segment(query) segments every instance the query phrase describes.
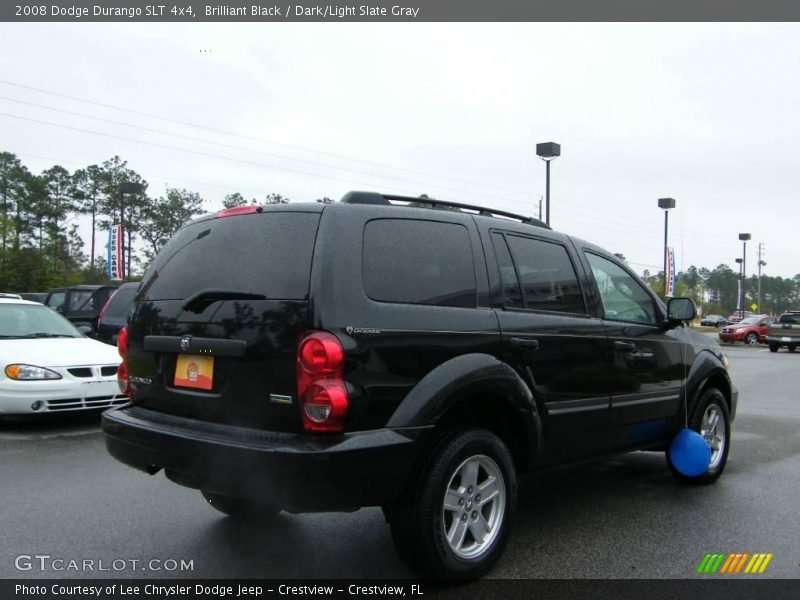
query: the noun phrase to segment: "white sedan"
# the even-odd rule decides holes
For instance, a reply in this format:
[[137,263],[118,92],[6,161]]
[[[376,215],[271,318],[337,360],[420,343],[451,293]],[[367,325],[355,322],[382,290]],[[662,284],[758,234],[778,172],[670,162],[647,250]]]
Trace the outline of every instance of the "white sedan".
[[0,419],[5,415],[19,415],[104,409],[127,402],[127,397],[120,391],[116,377],[117,369],[121,360],[115,347],[84,337],[67,319],[40,303],[0,297]]

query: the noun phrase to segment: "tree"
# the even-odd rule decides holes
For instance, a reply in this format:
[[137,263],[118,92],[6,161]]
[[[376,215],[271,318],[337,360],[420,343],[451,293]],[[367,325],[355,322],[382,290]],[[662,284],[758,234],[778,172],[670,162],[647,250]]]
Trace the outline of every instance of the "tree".
[[334,203],[334,200],[328,197],[324,197],[322,198],[316,199],[316,202],[319,203],[326,204],[330,204]]
[[91,237],[89,257],[90,269],[94,269],[95,261],[97,219],[100,209],[100,203],[106,181],[104,171],[97,165],[91,165],[85,169],[78,169],[73,175],[73,195],[77,203],[77,208],[81,213],[91,215]]
[[286,204],[290,202],[290,199],[281,195],[277,193],[272,193],[267,195],[265,200],[265,204]]
[[[101,168],[103,172],[103,200],[101,204],[101,210],[105,217],[101,222],[101,226],[107,227],[115,223],[119,223],[124,201],[124,222],[122,223],[125,240],[123,244],[127,264],[125,273],[130,273],[131,265],[133,261],[133,242],[138,231],[142,212],[147,204],[146,188],[148,184],[140,175],[127,166],[127,162],[122,160],[119,156],[115,156],[101,164]],[[143,192],[139,194],[126,194],[123,200],[120,193],[122,182],[138,183],[142,186]]]
[[151,246],[145,250],[146,259],[152,260],[161,248],[177,231],[184,224],[194,216],[202,213],[202,200],[199,194],[184,189],[172,188],[167,188],[166,198],[150,199],[142,211],[139,231],[142,237]]
[[[231,194],[226,195],[223,201],[224,208],[232,208],[247,205],[247,200],[240,193],[236,192]],[[253,199],[251,204],[255,204],[255,199]]]

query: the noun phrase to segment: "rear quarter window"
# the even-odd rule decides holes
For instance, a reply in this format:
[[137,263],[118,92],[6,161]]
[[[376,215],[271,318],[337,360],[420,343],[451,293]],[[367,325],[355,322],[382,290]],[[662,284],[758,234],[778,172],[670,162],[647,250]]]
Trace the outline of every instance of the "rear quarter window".
[[366,295],[373,300],[387,302],[462,307],[475,307],[477,303],[476,281],[473,255],[468,230],[463,225],[443,222],[403,219],[376,219],[368,222],[365,226],[363,248],[363,281]]
[[143,277],[138,298],[150,300],[185,299],[199,291],[207,289],[239,291],[265,295],[269,299],[306,299],[308,292],[312,257],[320,214],[315,212],[283,212],[266,211],[262,213],[200,221],[179,231],[160,252]]

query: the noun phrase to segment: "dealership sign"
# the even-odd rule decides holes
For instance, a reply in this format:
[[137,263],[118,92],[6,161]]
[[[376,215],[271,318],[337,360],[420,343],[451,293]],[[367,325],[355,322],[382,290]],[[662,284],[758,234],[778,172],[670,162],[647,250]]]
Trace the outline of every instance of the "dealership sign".
[[665,296],[670,297],[674,296],[676,280],[674,252],[672,247],[668,247],[667,252],[667,261],[666,266],[667,270],[666,277],[666,285]]
[[107,248],[108,249],[107,258],[107,273],[110,280],[122,281],[124,274],[124,267],[122,259],[122,229],[121,225],[112,225],[108,231],[109,236]]

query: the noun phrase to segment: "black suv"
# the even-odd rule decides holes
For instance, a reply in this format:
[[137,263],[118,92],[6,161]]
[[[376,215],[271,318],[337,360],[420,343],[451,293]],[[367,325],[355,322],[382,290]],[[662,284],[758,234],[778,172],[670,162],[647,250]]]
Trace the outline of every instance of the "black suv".
[[58,288],[50,290],[44,302],[48,306],[61,314],[77,327],[83,329],[87,333],[94,333],[99,312],[117,288],[113,286],[97,285],[78,285],[70,287]]
[[[174,236],[146,271],[118,345],[123,359],[120,384],[127,387],[132,403],[102,415],[107,448],[116,459],[152,474],[162,469],[177,484],[199,489],[213,507],[233,516],[262,516],[282,510],[293,512],[383,507],[399,555],[433,576],[475,577],[488,570],[506,545],[516,507],[518,473],[636,449],[667,451],[669,468],[681,479],[702,483],[714,481],[725,469],[737,399],[719,345],[683,325],[696,311],[690,299],[674,298],[667,308],[616,256],[586,242],[553,231],[539,221],[481,207],[352,191],[336,204],[294,204],[233,208],[192,221]],[[708,470],[694,477],[683,477],[669,459],[670,442],[686,422],[704,436],[713,450]]]
[[117,288],[102,308],[97,319],[96,335],[95,336],[97,340],[114,345],[117,343],[117,336],[120,329],[125,326],[128,312],[139,284],[138,282],[129,282],[121,285]]

